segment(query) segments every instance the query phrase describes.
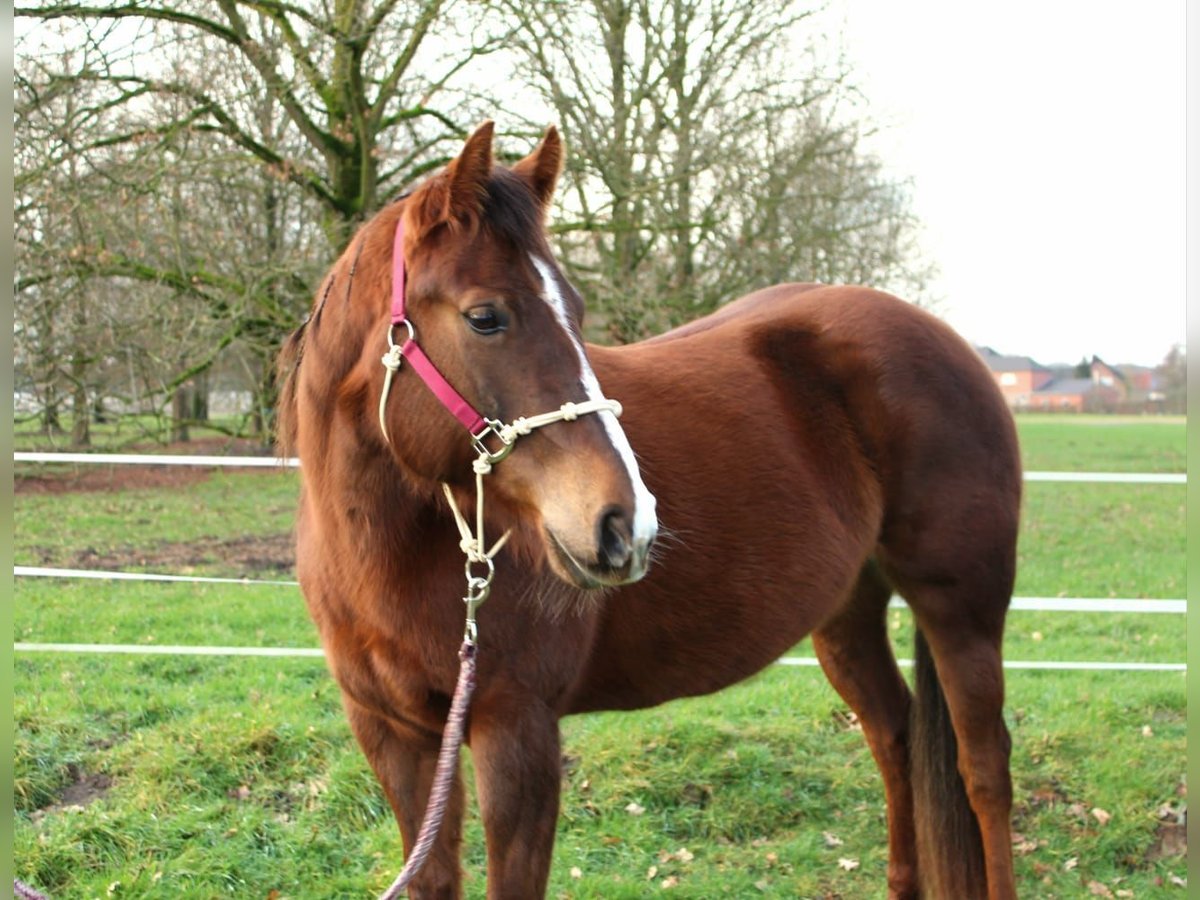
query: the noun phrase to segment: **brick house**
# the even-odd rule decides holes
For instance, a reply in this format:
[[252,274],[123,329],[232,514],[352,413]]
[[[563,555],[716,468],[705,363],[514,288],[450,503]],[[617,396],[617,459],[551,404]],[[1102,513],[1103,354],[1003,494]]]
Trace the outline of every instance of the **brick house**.
[[1002,355],[987,347],[975,348],[987,365],[1009,406],[1013,408],[1024,408],[1028,406],[1030,399],[1035,392],[1049,384],[1055,378],[1052,370],[1035,362],[1027,357]]
[[1131,389],[1123,374],[1093,355],[1088,377],[1057,377],[1053,370],[1039,364],[1027,357],[1003,355],[985,347],[977,349],[993,375],[1010,408],[1017,410],[1089,412],[1113,411],[1128,398]]

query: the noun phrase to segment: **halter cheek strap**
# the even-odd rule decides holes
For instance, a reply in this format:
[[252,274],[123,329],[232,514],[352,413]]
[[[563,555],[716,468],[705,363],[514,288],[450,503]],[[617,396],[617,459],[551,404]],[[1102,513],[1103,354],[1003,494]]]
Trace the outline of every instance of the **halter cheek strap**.
[[[415,330],[406,313],[406,270],[403,251],[403,222],[402,217],[397,223],[394,241],[391,322],[388,332],[389,351],[381,360],[387,371],[379,412],[380,422],[386,439],[390,442],[384,412],[392,378],[401,365],[403,359],[407,359],[412,367],[439,400],[469,432],[475,440],[481,438],[488,427],[484,418],[447,380],[428,357],[415,339]],[[393,338],[394,329],[401,324],[407,328],[408,336],[402,345],[395,344]]]

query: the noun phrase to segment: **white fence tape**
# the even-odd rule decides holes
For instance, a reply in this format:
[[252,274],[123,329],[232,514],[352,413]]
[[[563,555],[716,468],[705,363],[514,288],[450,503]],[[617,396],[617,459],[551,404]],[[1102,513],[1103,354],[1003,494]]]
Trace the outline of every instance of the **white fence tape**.
[[[1089,661],[1024,661],[1004,660],[1003,665],[1004,669],[1023,670],[1113,671],[1175,671],[1186,672],[1187,663],[1095,662]],[[776,661],[780,665],[803,667],[819,666],[819,662],[816,658],[800,657],[783,657]],[[897,659],[898,666],[907,668],[912,666],[912,659]]]
[[281,458],[269,456],[222,456],[158,454],[125,454],[46,452],[16,452],[13,460],[17,462],[91,464],[187,466],[222,467],[297,468],[300,460],[294,458]]
[[1165,613],[1182,614],[1187,612],[1187,601],[1183,599],[1096,598],[1079,598],[1013,597],[1010,610],[1043,611],[1100,612],[1113,613]]
[[[297,458],[283,458],[260,456],[195,456],[164,454],[125,454],[46,452],[16,452],[13,459],[17,462],[132,465],[163,465],[221,467],[296,468],[301,464]],[[1186,484],[1186,473],[1062,472],[1053,471],[1032,471],[1024,473],[1025,481],[1040,482]]]
[[36,653],[40,652],[59,653],[154,655],[189,656],[274,657],[324,657],[323,651],[317,648],[248,647],[218,646],[117,644],[91,644],[16,642],[13,648],[19,652]]
[[[1156,613],[1181,614],[1187,612],[1187,601],[1183,599],[1013,597],[1010,610],[1122,613]],[[261,580],[241,578],[193,576],[99,570],[89,570],[23,566],[14,566],[14,576],[29,577],[156,582],[199,583],[298,587],[298,582],[287,580]],[[904,609],[907,605],[902,598],[894,596],[890,604],[893,608]]]
[[90,570],[21,566],[14,566],[14,575],[20,577],[31,577],[110,580],[149,582],[172,582],[251,585],[286,586],[297,587],[299,582],[283,580],[259,580],[243,578],[193,576],[99,570]]
[[1024,473],[1025,480],[1031,482],[1143,483],[1148,484],[1187,484],[1187,473],[1141,473],[1031,471]]
[[[18,642],[13,645],[16,652],[33,653],[115,654],[138,655],[319,658],[325,656],[320,648],[245,647],[217,646],[116,644],[83,644]],[[1186,671],[1187,667],[1185,663],[1124,663],[1081,661],[1004,661],[1003,668],[1014,670],[1121,671]],[[781,657],[775,664],[794,667],[819,667],[819,660],[809,657]],[[903,667],[912,667],[912,660],[899,658],[898,664]]]

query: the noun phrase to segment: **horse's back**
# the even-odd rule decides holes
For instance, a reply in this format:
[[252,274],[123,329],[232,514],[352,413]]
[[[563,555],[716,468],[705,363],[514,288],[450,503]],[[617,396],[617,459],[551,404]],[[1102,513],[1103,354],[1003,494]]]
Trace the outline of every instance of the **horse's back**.
[[[704,318],[650,340],[619,350],[630,355],[634,370],[655,386],[669,377],[683,358],[699,358],[717,380],[723,368],[758,365],[776,391],[782,415],[800,419],[806,432],[818,434],[830,421],[817,421],[801,404],[819,391],[839,407],[887,487],[931,470],[944,480],[960,472],[984,472],[1010,489],[1020,476],[1013,420],[991,375],[977,353],[947,325],[924,310],[885,293],[868,288],[811,284],[783,284],[751,293]],[[720,390],[720,386],[705,383],[704,390]]]
[[[913,533],[926,527],[928,517],[937,517],[950,534],[1010,545],[1015,539],[1021,488],[1021,467],[1014,423],[1003,397],[979,355],[949,326],[923,309],[870,288],[803,284],[775,286],[746,296],[710,317],[711,325],[699,324],[694,334],[696,343],[729,340],[721,335],[744,334],[743,345],[769,369],[784,395],[799,399],[812,394],[814,384],[823,383],[845,413],[879,479],[886,505],[879,542],[896,557],[919,555]],[[807,409],[795,403],[793,411],[820,440],[823,423],[812,421]],[[930,564],[933,556],[927,540],[921,549]],[[960,543],[944,555],[956,556],[964,549]],[[913,572],[913,578],[937,574]]]

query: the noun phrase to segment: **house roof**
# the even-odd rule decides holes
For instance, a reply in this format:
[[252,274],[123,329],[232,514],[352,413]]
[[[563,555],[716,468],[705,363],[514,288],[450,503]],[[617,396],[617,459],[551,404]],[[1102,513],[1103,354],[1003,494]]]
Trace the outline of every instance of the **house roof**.
[[1055,379],[1035,391],[1036,394],[1055,394],[1078,395],[1090,393],[1097,389],[1098,385],[1090,379],[1082,378],[1071,378],[1069,379]]
[[984,361],[990,370],[994,372],[1005,372],[1028,371],[1043,372],[1051,370],[1027,357],[1021,356],[1011,356],[996,354],[983,356]]

